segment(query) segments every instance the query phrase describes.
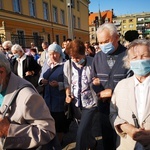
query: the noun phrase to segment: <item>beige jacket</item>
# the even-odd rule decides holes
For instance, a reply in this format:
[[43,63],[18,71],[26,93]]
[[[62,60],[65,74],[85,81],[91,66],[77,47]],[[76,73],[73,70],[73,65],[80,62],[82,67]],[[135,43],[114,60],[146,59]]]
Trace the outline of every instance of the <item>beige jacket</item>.
[[[7,149],[11,148],[12,149],[27,149],[39,146],[39,145],[43,145],[47,143],[52,139],[54,138],[55,134],[55,128],[54,121],[44,100],[40,95],[36,93],[34,89],[27,87],[20,91],[15,102],[9,109],[8,113],[6,115],[10,120],[11,122],[7,136],[2,143],[3,143],[3,148]],[[2,114],[8,104],[14,93],[18,87],[24,84],[30,83],[12,73],[11,72],[11,76],[9,82],[3,102],[2,107],[0,107],[0,111]]]
[[[135,100],[134,89],[134,77],[131,77],[127,79],[123,79],[123,80],[119,82],[114,91],[111,102],[110,107],[110,119],[112,126],[114,126],[119,136],[117,143],[118,147],[117,150],[134,150],[134,149],[136,142],[137,141],[132,140],[127,134],[118,132],[116,126],[123,123],[127,122],[130,124],[134,125],[134,122],[132,117],[132,113],[134,113],[136,117],[137,115],[136,104]],[[143,120],[141,125],[140,123],[140,126],[145,128],[145,130],[150,130],[150,91],[149,93],[147,103],[145,110]],[[149,150],[150,150],[150,144],[149,144],[146,149]],[[149,85],[149,92],[150,90],[150,83]]]

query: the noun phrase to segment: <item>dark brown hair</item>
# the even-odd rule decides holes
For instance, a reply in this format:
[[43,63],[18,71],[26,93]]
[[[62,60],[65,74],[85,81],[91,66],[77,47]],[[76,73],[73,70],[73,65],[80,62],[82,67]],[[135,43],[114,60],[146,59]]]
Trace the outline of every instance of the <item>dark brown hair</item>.
[[74,40],[67,44],[66,49],[66,53],[71,56],[76,56],[77,54],[81,55],[85,55],[85,48],[84,43],[80,40],[75,40],[77,39]]

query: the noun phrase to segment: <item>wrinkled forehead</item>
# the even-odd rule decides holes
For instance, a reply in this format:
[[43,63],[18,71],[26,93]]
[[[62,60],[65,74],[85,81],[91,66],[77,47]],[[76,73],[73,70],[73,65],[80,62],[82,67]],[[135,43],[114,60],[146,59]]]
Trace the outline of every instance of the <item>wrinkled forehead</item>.
[[128,50],[128,54],[131,55],[140,55],[147,54],[145,55],[150,56],[150,47],[149,47],[145,45],[137,45],[132,47]]

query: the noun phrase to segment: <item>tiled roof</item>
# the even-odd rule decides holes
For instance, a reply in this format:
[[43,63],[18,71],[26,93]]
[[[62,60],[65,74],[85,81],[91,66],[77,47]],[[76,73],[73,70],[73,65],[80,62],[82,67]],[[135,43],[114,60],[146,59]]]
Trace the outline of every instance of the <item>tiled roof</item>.
[[95,17],[98,16],[99,17],[101,15],[102,20],[105,21],[106,19],[110,21],[108,22],[112,22],[113,12],[109,10],[101,12],[100,13],[99,15],[99,11],[98,13],[91,13],[89,16],[89,26],[94,24]]

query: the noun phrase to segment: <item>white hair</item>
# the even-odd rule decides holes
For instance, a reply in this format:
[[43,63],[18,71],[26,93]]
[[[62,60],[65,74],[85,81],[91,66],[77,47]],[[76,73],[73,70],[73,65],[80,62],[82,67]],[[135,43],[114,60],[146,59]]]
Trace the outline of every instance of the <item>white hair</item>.
[[112,23],[106,23],[102,24],[100,27],[99,25],[99,29],[98,27],[96,34],[97,32],[97,35],[101,33],[104,29],[108,29],[110,33],[111,36],[116,35],[118,34],[116,26]]
[[14,44],[11,49],[12,50],[14,50],[18,52],[19,51],[23,52],[24,54],[24,51],[20,45],[18,44]]
[[132,50],[132,48],[139,45],[143,45],[148,47],[150,53],[150,41],[145,39],[137,39],[133,41],[128,45],[127,51],[127,55],[123,58],[124,63],[124,67],[129,69],[130,68],[130,64],[129,55],[130,55],[129,50]]
[[2,44],[3,47],[7,47],[6,46],[10,48],[11,48],[13,44],[12,43],[11,41],[4,41]]

